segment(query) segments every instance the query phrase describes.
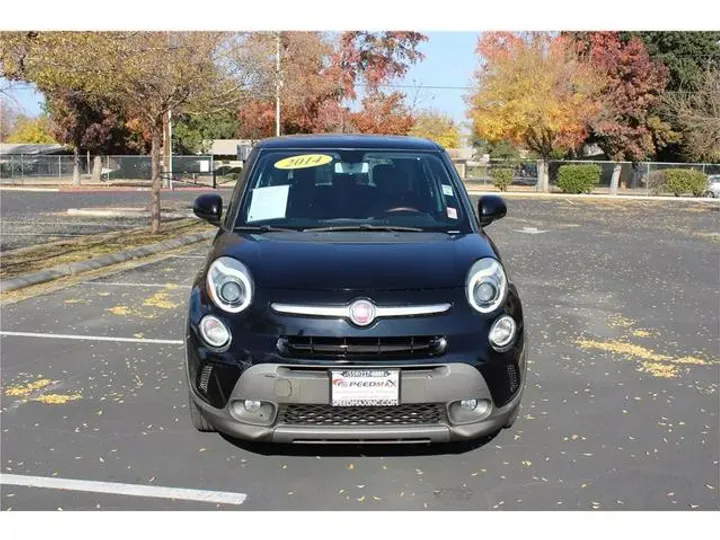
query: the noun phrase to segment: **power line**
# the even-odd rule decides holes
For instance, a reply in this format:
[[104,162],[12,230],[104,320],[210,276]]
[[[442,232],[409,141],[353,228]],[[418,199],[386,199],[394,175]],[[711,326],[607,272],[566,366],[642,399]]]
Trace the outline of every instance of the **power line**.
[[[375,87],[405,89],[417,89],[440,90],[461,90],[470,91],[477,90],[477,87],[463,86],[452,86],[430,85],[424,85],[418,84],[414,85],[410,84],[381,84],[372,86]],[[661,94],[707,94],[706,92],[698,91],[665,91]],[[363,84],[358,84],[357,87],[371,87],[371,85]]]

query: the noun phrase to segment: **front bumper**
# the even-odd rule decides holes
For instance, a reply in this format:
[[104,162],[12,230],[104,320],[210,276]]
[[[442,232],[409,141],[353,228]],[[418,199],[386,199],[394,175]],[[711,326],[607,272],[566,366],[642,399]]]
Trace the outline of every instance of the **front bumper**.
[[[468,364],[458,363],[405,366],[401,367],[400,408],[382,408],[388,412],[379,413],[375,408],[371,419],[360,409],[350,421],[343,408],[330,408],[330,382],[327,368],[276,364],[257,364],[245,370],[230,393],[225,407],[217,408],[208,404],[192,390],[190,395],[201,413],[218,431],[239,439],[279,443],[436,443],[475,439],[496,432],[509,422],[519,407],[524,388],[526,367],[524,347],[521,362],[521,386],[512,399],[501,407],[496,407],[487,384],[479,371]],[[273,413],[264,425],[255,425],[239,419],[232,409],[234,401],[260,400],[273,405]],[[488,411],[474,421],[466,423],[454,423],[449,410],[450,403],[470,398],[487,400],[490,405]],[[289,415],[284,412],[302,405],[313,407],[322,414]],[[327,421],[334,413],[338,421]],[[424,411],[428,414],[415,415],[414,411]]]

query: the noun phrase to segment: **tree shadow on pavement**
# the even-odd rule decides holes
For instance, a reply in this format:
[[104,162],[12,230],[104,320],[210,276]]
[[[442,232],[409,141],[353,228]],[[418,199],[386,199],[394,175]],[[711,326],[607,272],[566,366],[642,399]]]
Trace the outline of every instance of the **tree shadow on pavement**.
[[308,457],[316,456],[329,457],[409,457],[416,456],[462,454],[476,450],[490,443],[501,431],[474,440],[447,443],[425,444],[382,443],[378,444],[285,444],[252,442],[240,440],[221,434],[224,439],[238,448],[254,454],[266,456],[285,456]]

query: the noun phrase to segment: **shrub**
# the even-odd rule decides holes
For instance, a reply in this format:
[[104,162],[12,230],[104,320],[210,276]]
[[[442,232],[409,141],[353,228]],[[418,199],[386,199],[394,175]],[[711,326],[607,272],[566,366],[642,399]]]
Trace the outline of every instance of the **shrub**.
[[665,171],[667,180],[666,185],[668,190],[676,196],[680,196],[686,193],[690,193],[694,196],[700,196],[707,186],[707,176],[700,171],[692,169],[670,169]]
[[514,175],[513,169],[507,168],[494,168],[490,170],[490,175],[493,184],[501,191],[507,191],[508,186],[512,183]]
[[558,171],[557,182],[558,186],[563,192],[570,193],[591,193],[600,180],[601,169],[598,165],[590,164],[584,165],[564,165],[560,167]]
[[653,171],[649,174],[647,182],[647,186],[650,194],[655,195],[659,195],[667,190],[667,179],[665,170],[656,170],[658,171]]

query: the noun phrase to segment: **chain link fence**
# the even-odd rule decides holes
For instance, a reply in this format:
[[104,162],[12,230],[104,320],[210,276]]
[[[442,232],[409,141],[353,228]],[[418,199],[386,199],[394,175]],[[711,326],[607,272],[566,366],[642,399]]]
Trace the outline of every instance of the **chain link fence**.
[[[592,160],[549,160],[548,165],[548,172],[550,191],[560,191],[557,185],[558,171],[563,165],[582,164],[594,164],[600,168],[600,179],[594,191],[596,193],[609,193],[613,175],[616,165],[620,165],[620,173],[618,185],[619,192],[640,196],[661,195],[672,195],[664,187],[664,177],[663,172],[672,169],[697,170],[709,177],[720,174],[720,164],[701,163],[623,162]],[[486,163],[468,163],[465,181],[471,186],[486,188],[493,185],[493,169],[513,169],[513,178],[509,190],[514,191],[536,191],[538,183],[539,162],[535,160],[500,160],[492,159]]]
[[[73,179],[74,163],[75,158],[71,155],[0,155],[0,184],[23,185],[32,183],[63,184],[71,184]],[[82,155],[79,160],[79,173],[83,184],[100,182],[118,184],[125,182],[134,183],[149,183],[152,178],[152,166],[151,155],[93,156]],[[192,184],[214,186],[216,182],[216,164],[212,155],[202,155],[180,156],[172,156],[172,174],[161,165],[162,178],[168,183]]]
[[512,169],[513,173],[513,178],[511,186],[516,186],[533,187],[537,184],[538,166],[537,161],[533,160],[515,160],[511,161],[495,159],[491,159],[488,163],[476,162],[472,162],[468,163],[466,171],[466,181],[479,184],[486,186],[492,185],[492,177],[493,169]]

